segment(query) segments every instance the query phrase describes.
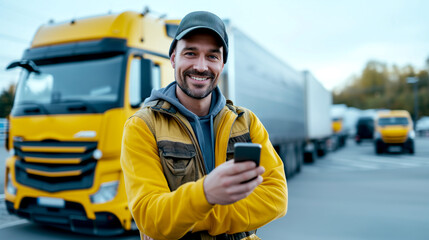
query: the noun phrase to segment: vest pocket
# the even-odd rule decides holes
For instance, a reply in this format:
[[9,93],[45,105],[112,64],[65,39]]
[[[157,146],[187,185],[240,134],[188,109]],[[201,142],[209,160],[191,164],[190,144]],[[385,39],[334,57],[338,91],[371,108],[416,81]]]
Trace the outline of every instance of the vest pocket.
[[192,160],[195,156],[195,152],[193,155],[188,156],[184,156],[183,154],[176,152],[164,152],[163,154],[163,158],[165,159],[167,167],[171,172],[174,175],[179,176],[183,176],[187,174],[187,172],[189,173],[190,168],[194,165]]
[[196,160],[196,152],[194,146],[191,144],[186,144],[178,142],[163,141],[159,142],[158,141],[159,155],[161,159],[161,164],[163,168],[164,174],[168,182],[170,190],[173,191],[177,189],[181,185],[185,183],[198,180],[198,174]]

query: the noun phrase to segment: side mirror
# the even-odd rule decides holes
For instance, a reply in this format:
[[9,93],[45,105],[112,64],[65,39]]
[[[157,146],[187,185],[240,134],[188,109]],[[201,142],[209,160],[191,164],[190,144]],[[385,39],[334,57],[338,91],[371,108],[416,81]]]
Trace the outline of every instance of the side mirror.
[[17,61],[13,62],[7,66],[6,70],[8,70],[17,67],[21,67],[25,69],[30,72],[34,72],[39,74],[40,72],[39,68],[37,66],[33,61],[29,60],[20,60],[22,61]]
[[141,88],[140,93],[141,91],[141,102],[143,102],[146,98],[150,96],[153,87],[152,84],[152,80],[153,76],[152,71],[153,73],[154,64],[151,60],[147,59],[141,59],[141,85],[140,83]]

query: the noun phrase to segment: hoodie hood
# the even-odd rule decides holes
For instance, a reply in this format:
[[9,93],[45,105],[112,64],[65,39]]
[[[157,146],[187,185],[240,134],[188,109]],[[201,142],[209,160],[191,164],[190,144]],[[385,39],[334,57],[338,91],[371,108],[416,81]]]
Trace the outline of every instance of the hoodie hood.
[[187,109],[180,103],[176,95],[176,90],[177,82],[173,82],[165,88],[158,90],[153,90],[150,97],[144,102],[148,102],[156,100],[165,100],[175,107],[179,112],[187,118],[195,133],[201,150],[202,152],[207,174],[215,168],[215,156],[214,152],[215,146],[215,136],[213,128],[214,117],[223,109],[226,104],[226,100],[217,86],[212,93],[212,99],[209,113],[205,116],[200,117]]
[[[200,118],[181,104],[176,95],[176,88],[177,82],[171,82],[167,87],[157,90],[152,90],[151,95],[147,100],[146,98],[145,103],[156,100],[164,100],[176,107],[178,111],[191,121],[196,120]],[[204,116],[205,117],[209,116],[212,118],[216,116],[223,108],[226,104],[226,100],[217,86],[212,93],[212,100],[210,109],[208,115]]]

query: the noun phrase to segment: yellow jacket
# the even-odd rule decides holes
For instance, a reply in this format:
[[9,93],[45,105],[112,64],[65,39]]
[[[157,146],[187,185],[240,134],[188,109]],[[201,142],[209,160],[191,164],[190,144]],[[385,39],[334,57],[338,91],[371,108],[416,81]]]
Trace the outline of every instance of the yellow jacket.
[[[228,234],[253,230],[258,228],[277,218],[285,216],[287,208],[287,188],[283,164],[269,140],[268,134],[261,122],[251,111],[226,105],[214,119],[214,128],[216,133],[215,154],[215,166],[219,165],[232,157],[231,151],[234,141],[246,141],[245,136],[250,137],[251,142],[262,144],[261,158],[260,163],[266,170],[263,176],[264,181],[246,198],[229,205],[212,205],[207,202],[203,188],[204,175],[197,169],[202,169],[199,149],[191,126],[185,117],[178,112],[171,111],[172,107],[166,102],[161,101],[155,106],[146,106],[140,110],[125,123],[122,147],[121,161],[129,205],[133,217],[141,233],[145,234],[157,240],[168,239],[179,239],[188,232],[208,231],[209,235]],[[192,149],[188,151],[177,151],[171,156],[171,150],[177,144],[184,144],[188,147],[194,145],[195,155]],[[173,172],[178,181],[183,181],[174,186],[169,186],[169,182],[166,177],[166,171]],[[192,172],[197,174],[195,182],[182,178]],[[170,157],[180,158],[178,162],[167,162]],[[158,148],[166,142],[175,142],[170,146]]]

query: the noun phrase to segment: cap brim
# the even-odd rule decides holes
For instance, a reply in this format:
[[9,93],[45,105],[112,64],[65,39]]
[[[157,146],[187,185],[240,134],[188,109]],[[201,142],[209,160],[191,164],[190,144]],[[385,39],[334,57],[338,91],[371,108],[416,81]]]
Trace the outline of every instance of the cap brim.
[[223,39],[220,34],[221,33],[218,33],[215,29],[205,26],[194,26],[196,27],[189,28],[183,31],[179,34],[176,36],[176,40],[180,40],[185,36],[191,32],[199,29],[207,29],[212,31],[216,33],[219,37],[220,38],[223,40]]

